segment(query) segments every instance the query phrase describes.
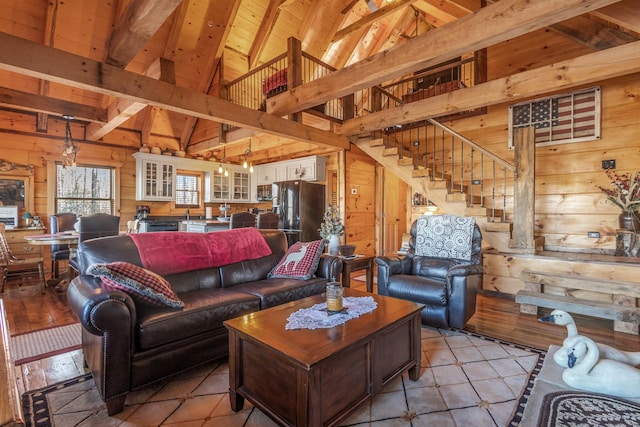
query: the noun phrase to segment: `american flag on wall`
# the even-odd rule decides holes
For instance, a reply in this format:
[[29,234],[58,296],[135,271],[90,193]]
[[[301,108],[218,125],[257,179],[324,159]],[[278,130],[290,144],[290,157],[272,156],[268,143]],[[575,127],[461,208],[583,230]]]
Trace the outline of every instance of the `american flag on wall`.
[[535,140],[536,144],[553,142],[566,141],[582,138],[596,137],[598,132],[598,117],[597,113],[598,99],[596,90],[577,93],[544,99],[514,106],[512,112],[512,127],[517,128],[531,126],[535,127]]

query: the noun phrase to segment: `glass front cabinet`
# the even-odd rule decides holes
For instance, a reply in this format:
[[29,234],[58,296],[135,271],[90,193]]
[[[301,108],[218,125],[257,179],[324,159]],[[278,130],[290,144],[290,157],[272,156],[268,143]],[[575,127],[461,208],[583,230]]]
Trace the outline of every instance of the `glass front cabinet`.
[[168,201],[173,200],[175,188],[175,165],[171,162],[165,161],[161,161],[151,158],[140,158],[136,157],[136,200],[155,201]]

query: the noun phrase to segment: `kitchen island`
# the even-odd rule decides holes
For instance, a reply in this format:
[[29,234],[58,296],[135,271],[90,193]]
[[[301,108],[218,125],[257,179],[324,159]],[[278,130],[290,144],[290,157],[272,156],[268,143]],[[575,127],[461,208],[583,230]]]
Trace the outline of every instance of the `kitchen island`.
[[228,230],[229,228],[229,221],[221,221],[217,219],[201,219],[197,220],[185,220],[181,223],[186,227],[186,232],[208,232]]

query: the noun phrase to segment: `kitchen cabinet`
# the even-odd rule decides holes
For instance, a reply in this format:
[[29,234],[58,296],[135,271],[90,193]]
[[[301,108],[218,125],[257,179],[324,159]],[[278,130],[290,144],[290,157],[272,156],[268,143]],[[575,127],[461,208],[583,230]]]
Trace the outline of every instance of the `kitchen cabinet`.
[[228,176],[224,176],[224,172],[220,174],[217,169],[212,172],[211,177],[212,182],[211,189],[211,202],[252,202],[251,197],[255,192],[252,182],[253,178],[251,173],[246,169],[239,165],[230,165],[228,164],[223,167],[228,171]]
[[286,180],[299,180],[297,179],[308,181],[324,181],[326,178],[326,157],[318,156],[311,156],[286,162]]
[[276,175],[277,167],[274,163],[270,163],[257,166],[254,168],[255,170],[256,183],[258,186],[263,185],[270,185],[278,180]]
[[136,163],[136,200],[145,201],[170,201],[174,199],[175,193],[175,175],[176,169],[171,159],[163,160],[162,156],[152,155],[145,156],[143,153],[135,153]]

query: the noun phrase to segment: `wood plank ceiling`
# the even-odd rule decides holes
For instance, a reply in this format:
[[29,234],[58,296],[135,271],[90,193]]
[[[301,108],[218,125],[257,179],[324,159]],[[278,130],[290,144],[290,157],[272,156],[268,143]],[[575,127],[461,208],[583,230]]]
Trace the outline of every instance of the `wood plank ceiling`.
[[[251,135],[254,163],[262,163],[286,156],[328,152],[348,147],[348,138],[392,120],[401,121],[406,112],[333,126],[324,121],[304,125],[281,117],[349,92],[394,79],[471,50],[480,49],[546,26],[591,48],[594,52],[630,43],[624,55],[637,54],[640,29],[640,8],[635,0],[539,0],[532,5],[522,0],[476,0],[176,0],[6,0],[0,22],[0,108],[38,112],[38,128],[46,131],[46,118],[71,115],[86,128],[86,140],[137,148],[144,143],[174,150],[180,148],[191,154],[220,155],[220,143],[201,130],[218,121],[257,131]],[[229,82],[286,51],[289,36],[300,40],[304,51],[339,70],[332,75],[273,98],[265,113],[236,106],[206,94],[217,93],[216,81],[221,77]],[[226,144],[226,159],[238,162],[247,147],[245,140]],[[412,108],[411,118],[433,116],[435,107],[443,111],[452,107],[444,103]],[[133,132],[137,138],[115,138],[117,131]],[[471,100],[464,89],[458,95],[462,106]],[[491,102],[504,102],[508,94],[495,95]]]

